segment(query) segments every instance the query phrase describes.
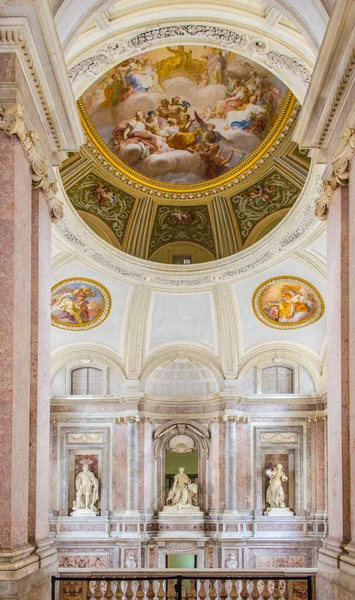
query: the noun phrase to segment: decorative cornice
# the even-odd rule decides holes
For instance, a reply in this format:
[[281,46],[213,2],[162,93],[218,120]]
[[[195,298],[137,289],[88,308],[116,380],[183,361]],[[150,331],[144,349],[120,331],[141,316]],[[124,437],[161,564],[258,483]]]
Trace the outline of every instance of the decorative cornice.
[[96,53],[84,59],[72,67],[69,71],[70,78],[73,83],[84,77],[90,77],[98,75],[112,65],[125,58],[144,51],[166,40],[170,43],[171,39],[177,39],[181,44],[181,39],[190,40],[198,38],[209,40],[214,44],[218,43],[225,48],[238,50],[244,54],[259,58],[265,65],[279,71],[286,69],[298,78],[307,87],[309,83],[311,75],[307,68],[300,62],[294,58],[268,49],[267,43],[262,40],[252,39],[248,36],[220,27],[204,25],[177,25],[175,26],[155,27],[145,32],[140,33],[127,41],[118,41],[109,44],[105,47],[98,49]]
[[57,184],[49,182],[48,169],[48,165],[44,155],[40,152],[36,146],[36,142],[39,138],[37,132],[27,130],[24,120],[24,107],[19,103],[7,108],[0,104],[0,128],[5,134],[9,136],[15,135],[21,143],[27,156],[31,169],[32,186],[36,189],[41,189],[44,191],[53,223],[59,221],[63,216],[63,204],[56,196],[58,189]]
[[343,134],[339,147],[332,162],[332,171],[331,180],[323,180],[320,196],[315,201],[315,215],[321,220],[326,220],[334,191],[340,186],[344,186],[349,184],[349,176],[350,162],[355,151],[355,129],[348,127]]
[[35,65],[35,62],[31,54],[29,45],[26,38],[26,32],[24,28],[20,26],[16,26],[10,27],[2,25],[0,27],[0,48],[3,46],[13,46],[20,51],[27,66],[35,87],[54,141],[58,150],[61,150],[62,144],[61,146],[60,135],[56,126],[54,117],[46,97],[42,83]]

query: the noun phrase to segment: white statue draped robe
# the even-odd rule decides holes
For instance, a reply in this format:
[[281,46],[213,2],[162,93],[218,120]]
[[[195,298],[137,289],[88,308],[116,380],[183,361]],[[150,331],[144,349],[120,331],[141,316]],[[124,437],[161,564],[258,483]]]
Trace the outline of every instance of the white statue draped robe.
[[278,464],[274,469],[266,471],[267,476],[271,479],[266,493],[266,501],[270,506],[272,508],[285,508],[285,501],[284,491],[282,486],[282,482],[286,482],[288,478],[284,472],[282,464]]
[[76,476],[76,499],[73,506],[74,512],[80,510],[92,511],[93,513],[97,514],[98,510],[95,505],[99,498],[98,493],[98,481],[94,474],[89,469],[88,465],[84,463],[83,470]]
[[167,505],[174,506],[178,509],[185,507],[197,506],[197,496],[198,488],[197,484],[191,482],[190,478],[184,473],[184,468],[179,468],[179,472],[174,477],[174,481],[167,497]]

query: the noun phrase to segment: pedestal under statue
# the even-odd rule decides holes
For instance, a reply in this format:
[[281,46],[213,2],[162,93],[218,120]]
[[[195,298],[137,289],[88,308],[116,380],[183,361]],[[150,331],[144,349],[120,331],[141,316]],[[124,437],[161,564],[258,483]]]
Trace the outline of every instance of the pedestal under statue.
[[84,464],[82,471],[76,476],[76,499],[73,504],[73,511],[70,515],[75,517],[90,516],[97,516],[99,510],[95,505],[99,498],[98,493],[99,483],[98,485],[98,480],[95,476],[89,469],[88,465]]
[[271,479],[266,493],[266,501],[270,506],[266,511],[267,516],[288,516],[293,515],[292,511],[285,505],[285,498],[282,483],[288,481],[288,478],[285,473],[281,464],[277,464],[274,469],[266,471],[267,476]]

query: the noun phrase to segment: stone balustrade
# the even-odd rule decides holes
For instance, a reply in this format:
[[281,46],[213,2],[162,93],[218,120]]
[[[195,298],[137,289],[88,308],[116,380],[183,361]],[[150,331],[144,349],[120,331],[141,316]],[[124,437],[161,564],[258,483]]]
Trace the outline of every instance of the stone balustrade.
[[273,571],[223,569],[219,570],[195,570],[181,569],[149,570],[137,569],[133,571],[125,570],[116,571],[112,570],[99,571],[83,570],[66,570],[62,569],[58,577],[52,577],[52,600],[68,600],[72,598],[79,600],[103,600],[107,598],[117,598],[121,600],[258,600],[312,600],[314,592],[314,580],[317,569],[289,569]]

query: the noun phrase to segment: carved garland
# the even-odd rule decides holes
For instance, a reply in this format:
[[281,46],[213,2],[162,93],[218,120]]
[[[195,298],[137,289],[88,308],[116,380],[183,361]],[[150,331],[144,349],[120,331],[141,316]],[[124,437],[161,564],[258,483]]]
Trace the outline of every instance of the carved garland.
[[125,42],[121,41],[111,43],[105,47],[100,49],[93,55],[82,60],[69,70],[69,75],[72,83],[86,76],[97,75],[110,65],[114,64],[119,59],[133,55],[135,51],[142,52],[162,41],[176,39],[181,43],[181,38],[189,39],[198,38],[207,39],[229,49],[239,49],[253,56],[257,56],[268,65],[279,70],[287,69],[300,79],[305,86],[309,85],[311,75],[307,68],[300,62],[294,58],[274,51],[269,51],[266,43],[261,40],[252,40],[250,37],[221,27],[190,24],[192,25],[178,25],[152,28],[151,30],[141,33]]
[[322,190],[320,195],[315,201],[315,215],[321,220],[326,220],[328,215],[330,204],[335,190],[340,186],[348,185],[349,179],[350,162],[355,151],[355,129],[348,127],[342,137],[339,148],[332,162],[332,173],[331,180],[324,180],[322,183]]
[[57,184],[49,182],[48,169],[48,165],[44,155],[40,152],[36,146],[36,142],[39,138],[37,132],[27,130],[24,120],[24,106],[17,103],[7,109],[4,105],[0,105],[0,128],[9,137],[13,135],[17,136],[23,147],[27,156],[31,169],[32,186],[36,189],[41,189],[44,191],[52,221],[57,223],[63,216],[63,204],[55,195],[58,190]]

